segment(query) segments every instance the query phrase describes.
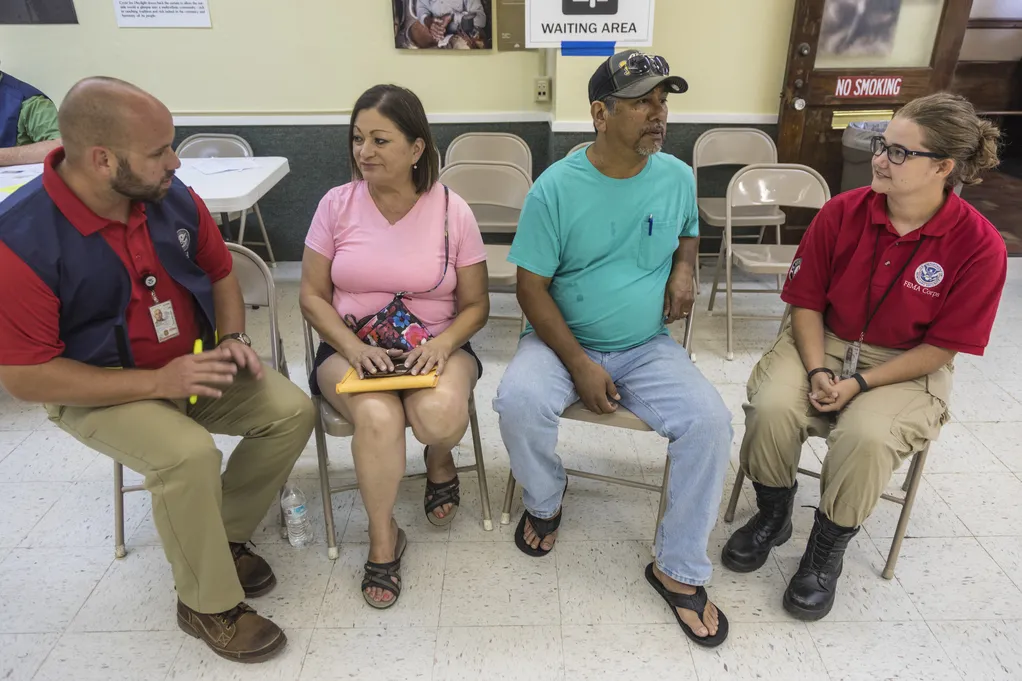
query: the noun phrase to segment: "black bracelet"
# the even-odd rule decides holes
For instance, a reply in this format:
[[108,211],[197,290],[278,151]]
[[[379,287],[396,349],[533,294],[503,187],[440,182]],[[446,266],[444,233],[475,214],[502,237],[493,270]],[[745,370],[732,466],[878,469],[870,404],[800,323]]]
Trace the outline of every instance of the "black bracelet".
[[808,379],[811,380],[813,376],[819,373],[827,373],[832,380],[836,380],[835,372],[825,367],[818,367],[808,372]]
[[858,384],[861,392],[867,392],[870,388],[863,376],[857,372],[851,376]]

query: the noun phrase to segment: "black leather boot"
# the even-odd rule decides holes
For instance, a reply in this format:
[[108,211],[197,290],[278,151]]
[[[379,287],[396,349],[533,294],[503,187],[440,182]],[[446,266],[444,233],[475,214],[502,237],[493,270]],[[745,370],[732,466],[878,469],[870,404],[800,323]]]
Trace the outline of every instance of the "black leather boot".
[[843,556],[849,542],[858,532],[860,528],[847,528],[837,525],[827,518],[821,511],[816,510],[814,526],[798,570],[789,583],[783,598],[783,605],[788,612],[800,620],[813,621],[821,619],[829,613],[834,603],[837,583],[843,569]]
[[732,535],[722,550],[722,564],[735,572],[752,572],[761,567],[766,561],[772,548],[788,541],[792,533],[791,517],[797,485],[790,488],[779,488],[769,487],[753,482],[759,511],[741,528]]

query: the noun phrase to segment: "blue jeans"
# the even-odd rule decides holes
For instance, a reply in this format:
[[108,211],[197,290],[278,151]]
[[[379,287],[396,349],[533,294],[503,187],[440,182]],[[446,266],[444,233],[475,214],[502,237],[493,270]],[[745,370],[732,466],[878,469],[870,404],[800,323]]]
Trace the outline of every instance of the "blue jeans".
[[[680,582],[696,586],[708,583],[713,569],[706,552],[709,535],[715,523],[730,454],[732,434],[731,415],[716,390],[692,364],[685,349],[665,334],[631,350],[605,353],[586,350],[587,355],[611,375],[624,406],[667,440],[671,469],[665,514],[657,533],[656,564],[663,573]],[[498,414],[502,439],[509,453],[513,473],[522,488],[525,507],[538,518],[552,518],[559,510],[567,473],[555,452],[560,414],[579,398],[570,375],[554,352],[533,333],[522,338],[517,351],[501,381],[493,406]]]

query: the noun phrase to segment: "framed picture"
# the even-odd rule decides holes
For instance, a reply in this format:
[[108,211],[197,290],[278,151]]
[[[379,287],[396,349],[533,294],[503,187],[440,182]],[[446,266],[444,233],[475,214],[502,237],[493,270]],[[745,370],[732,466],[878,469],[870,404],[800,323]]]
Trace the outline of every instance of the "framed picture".
[[0,24],[77,24],[78,22],[73,0],[0,0]]
[[393,0],[395,47],[401,49],[438,49],[457,50],[492,49],[492,0]]

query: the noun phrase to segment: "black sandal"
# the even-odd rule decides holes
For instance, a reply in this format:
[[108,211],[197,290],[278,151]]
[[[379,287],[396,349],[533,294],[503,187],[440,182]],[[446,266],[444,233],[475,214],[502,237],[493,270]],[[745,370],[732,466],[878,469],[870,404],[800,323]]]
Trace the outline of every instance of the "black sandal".
[[[457,473],[452,480],[444,483],[432,483],[427,476],[424,500],[424,509],[428,521],[435,526],[442,527],[449,525],[455,516],[460,505],[460,481]],[[442,518],[438,518],[433,511],[447,504],[451,504],[451,510]],[[424,461],[428,461],[428,445],[424,449]]]
[[[365,573],[361,585],[362,594],[367,604],[376,609],[386,609],[396,604],[401,591],[401,577],[400,572],[402,556],[407,546],[407,540],[404,531],[399,528],[395,551],[396,559],[387,563],[375,563],[367,560],[364,567]],[[395,597],[388,601],[376,601],[369,596],[366,590],[371,587],[377,587],[390,592]]]
[[697,586],[695,594],[689,595],[670,592],[656,576],[654,572],[654,564],[650,563],[645,570],[646,579],[662,598],[667,602],[684,632],[692,641],[701,646],[711,648],[720,645],[727,638],[729,631],[729,623],[723,612],[718,607],[718,630],[715,635],[702,637],[696,635],[689,625],[682,620],[676,608],[681,608],[693,611],[698,615],[701,622],[709,599],[703,586]]
[[[547,537],[558,529],[562,515],[560,511],[553,518],[547,519],[537,518],[526,510],[522,516],[515,532],[515,542],[517,547],[526,554],[533,557],[539,557],[547,555],[552,549],[546,550],[542,548],[542,543]],[[531,547],[524,538],[526,518],[530,522],[535,534],[540,538],[540,544],[535,548]]]

